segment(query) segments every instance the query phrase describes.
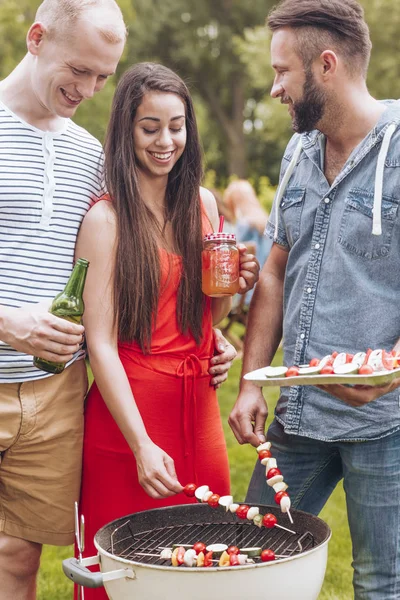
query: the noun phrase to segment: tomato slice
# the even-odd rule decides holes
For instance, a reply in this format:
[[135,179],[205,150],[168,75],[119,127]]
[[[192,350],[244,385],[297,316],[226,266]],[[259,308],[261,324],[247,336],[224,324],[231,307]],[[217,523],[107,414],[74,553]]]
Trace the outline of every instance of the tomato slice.
[[323,375],[327,375],[335,373],[332,365],[327,364],[321,369],[320,374]]
[[185,548],[181,546],[181,547],[178,548],[178,551],[176,557],[177,559],[178,565],[182,565],[184,562]]
[[382,355],[382,363],[385,369],[388,370],[393,370],[395,360],[392,354],[393,353],[388,352],[385,350],[383,350]]
[[230,554],[230,565],[233,566],[238,566],[239,564],[239,558],[237,554]]
[[365,364],[359,368],[358,373],[360,375],[370,375],[374,373],[373,367],[371,365]]
[[204,567],[211,567],[212,565],[213,552],[211,551],[210,551],[206,553],[204,559]]
[[295,366],[290,366],[286,372],[285,376],[287,377],[298,376],[299,374],[299,367]]

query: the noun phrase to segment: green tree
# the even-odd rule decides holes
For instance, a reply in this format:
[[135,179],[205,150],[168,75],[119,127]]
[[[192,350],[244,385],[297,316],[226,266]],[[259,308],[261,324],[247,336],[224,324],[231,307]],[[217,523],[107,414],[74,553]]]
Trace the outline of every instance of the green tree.
[[[243,36],[245,28],[252,28],[263,24],[272,0],[245,3],[241,0],[201,0],[152,0],[135,0],[136,19],[129,27],[131,32],[128,44],[128,61],[132,63],[141,60],[153,60],[165,64],[175,70],[187,80],[195,94],[201,97],[203,105],[207,107],[208,118],[214,131],[211,136],[214,153],[217,147],[225,158],[225,164],[215,165],[224,175],[233,174],[243,177],[247,175],[246,161],[248,142],[243,126],[247,98],[254,96],[247,66],[242,60],[239,46],[235,40]],[[208,139],[202,130],[204,146],[208,150]]]

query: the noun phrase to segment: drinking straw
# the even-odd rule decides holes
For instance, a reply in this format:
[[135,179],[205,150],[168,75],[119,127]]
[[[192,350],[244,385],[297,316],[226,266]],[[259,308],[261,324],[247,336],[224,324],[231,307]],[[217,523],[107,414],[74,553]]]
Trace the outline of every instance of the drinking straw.
[[219,225],[218,233],[222,233],[223,229],[224,221],[224,217],[225,216],[221,215],[220,214]]

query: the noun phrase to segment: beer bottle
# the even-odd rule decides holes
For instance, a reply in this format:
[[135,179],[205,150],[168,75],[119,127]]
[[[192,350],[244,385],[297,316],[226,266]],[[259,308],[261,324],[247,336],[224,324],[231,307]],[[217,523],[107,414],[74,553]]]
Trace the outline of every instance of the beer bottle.
[[[84,310],[83,293],[89,262],[85,259],[79,258],[76,263],[69,279],[63,291],[55,297],[49,310],[54,315],[72,322],[80,324]],[[59,374],[65,369],[65,363],[57,363],[40,358],[34,357],[33,363],[37,368],[53,374]]]

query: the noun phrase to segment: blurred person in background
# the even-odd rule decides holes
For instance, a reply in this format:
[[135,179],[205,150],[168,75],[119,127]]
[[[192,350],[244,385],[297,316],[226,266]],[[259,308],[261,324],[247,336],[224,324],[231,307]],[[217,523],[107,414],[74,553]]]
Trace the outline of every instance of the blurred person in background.
[[238,242],[254,242],[256,250],[255,253],[262,267],[267,259],[272,243],[264,234],[269,215],[260,203],[253,187],[249,181],[239,179],[231,182],[225,190],[222,197],[223,202],[233,216],[233,221]]
[[[249,181],[245,180],[234,180],[228,185],[223,194],[223,202],[233,216],[233,221],[237,242],[245,243],[251,252],[255,254],[262,268],[267,258],[273,242],[263,234],[268,220],[268,214],[259,201],[253,187]],[[255,288],[254,288],[245,295],[243,303],[245,307],[249,307]]]

